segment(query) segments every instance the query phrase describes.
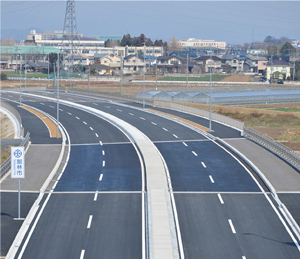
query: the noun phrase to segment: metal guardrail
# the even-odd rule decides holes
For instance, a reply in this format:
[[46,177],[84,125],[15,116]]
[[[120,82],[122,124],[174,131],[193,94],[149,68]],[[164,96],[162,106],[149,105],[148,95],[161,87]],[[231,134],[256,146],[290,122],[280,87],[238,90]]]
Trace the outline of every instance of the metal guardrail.
[[[0,171],[0,178],[2,178],[11,168],[11,156],[10,156],[1,164]],[[26,149],[29,143],[30,138],[30,134],[28,131],[25,137],[21,143],[20,146],[22,146]]]
[[293,166],[300,171],[300,156],[295,152],[291,149],[286,146],[263,134],[253,129],[248,127],[244,127],[244,136],[249,139],[261,145],[277,155],[289,163]]
[[[27,85],[26,89],[23,85],[22,88],[22,92],[27,91],[44,91],[46,90],[46,86],[38,86],[34,87],[30,86],[29,88]],[[5,91],[9,91],[20,92],[20,87],[6,88],[2,87],[1,90]]]

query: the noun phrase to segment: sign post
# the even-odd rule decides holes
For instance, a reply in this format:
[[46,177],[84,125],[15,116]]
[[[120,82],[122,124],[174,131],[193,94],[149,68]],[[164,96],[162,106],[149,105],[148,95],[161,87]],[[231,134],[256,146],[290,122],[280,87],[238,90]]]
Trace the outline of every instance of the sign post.
[[11,178],[15,178],[19,179],[18,201],[18,218],[16,219],[20,220],[21,203],[20,190],[20,180],[21,178],[25,178],[25,166],[24,151],[24,147],[11,147]]

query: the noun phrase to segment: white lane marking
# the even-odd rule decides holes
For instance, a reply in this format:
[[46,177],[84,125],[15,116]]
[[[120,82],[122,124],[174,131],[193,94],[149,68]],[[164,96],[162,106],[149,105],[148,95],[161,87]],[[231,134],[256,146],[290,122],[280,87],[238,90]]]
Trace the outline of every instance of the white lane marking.
[[215,183],[214,180],[210,174],[209,177],[212,183]]
[[105,161],[103,161],[103,167],[105,167]]
[[158,125],[156,123],[152,122],[150,122],[154,125]]
[[89,218],[87,226],[87,228],[90,228],[93,216],[94,215],[90,215]]
[[102,141],[99,141],[100,145],[102,146],[103,145]]
[[74,100],[72,98],[68,98],[70,100]]
[[82,122],[86,125],[88,124],[84,121]]
[[69,115],[71,115],[73,114],[68,112]]
[[105,155],[105,151],[103,149],[102,151],[102,155]]
[[204,162],[201,162],[201,164],[202,164],[205,169],[206,167],[206,166]]
[[77,116],[76,119],[80,120],[79,116],[78,118]]
[[223,203],[224,205],[224,202],[222,198],[221,194],[218,194],[218,197],[222,205]]
[[228,221],[230,225],[231,229],[234,234],[236,234],[236,232],[232,222],[231,219],[228,219]]
[[242,259],[246,259],[246,257],[244,256],[242,256]]
[[84,258],[85,250],[82,250],[81,252],[80,259],[83,259]]
[[80,102],[84,102],[86,101],[80,100]]
[[63,111],[63,109],[58,109],[61,111]]
[[100,174],[99,181],[102,181],[103,175],[104,174]]
[[196,156],[198,156],[197,153],[196,154],[193,150],[192,153]]
[[122,112],[122,110],[118,109],[116,110]]
[[97,133],[95,133],[96,137],[99,137]]
[[130,113],[128,114],[133,116],[135,114]]
[[141,117],[140,118],[140,119],[145,120],[145,118]]
[[12,97],[14,96],[8,95],[8,97]]
[[94,197],[94,201],[97,201],[98,192],[96,192]]
[[185,142],[181,142],[186,146],[188,146]]
[[162,128],[163,130],[168,131],[166,128]]
[[178,136],[174,134],[172,135],[176,138],[178,138]]
[[90,128],[93,132],[93,128],[91,127]]
[[111,108],[109,106],[105,106],[107,108]]
[[44,103],[39,103],[42,105],[44,105]]
[[54,106],[50,106],[48,107],[54,108]]
[[97,103],[93,103],[95,105],[99,105]]

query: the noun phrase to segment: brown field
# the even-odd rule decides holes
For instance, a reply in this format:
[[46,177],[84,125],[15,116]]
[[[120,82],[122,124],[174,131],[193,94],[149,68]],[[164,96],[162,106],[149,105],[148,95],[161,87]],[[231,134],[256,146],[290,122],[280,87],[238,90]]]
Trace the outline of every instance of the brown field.
[[233,75],[226,77],[219,81],[224,82],[250,82],[250,81],[252,77],[251,75],[241,75],[233,74]]

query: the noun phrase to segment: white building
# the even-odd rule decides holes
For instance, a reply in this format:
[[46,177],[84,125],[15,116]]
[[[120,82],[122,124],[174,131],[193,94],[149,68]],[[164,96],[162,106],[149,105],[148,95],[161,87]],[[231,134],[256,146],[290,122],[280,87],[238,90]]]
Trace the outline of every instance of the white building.
[[214,48],[225,49],[226,47],[226,42],[217,41],[219,42],[217,42],[213,40],[204,40],[192,38],[187,39],[189,40],[183,40],[179,41],[180,46],[184,47],[197,48],[210,48],[210,47]]

